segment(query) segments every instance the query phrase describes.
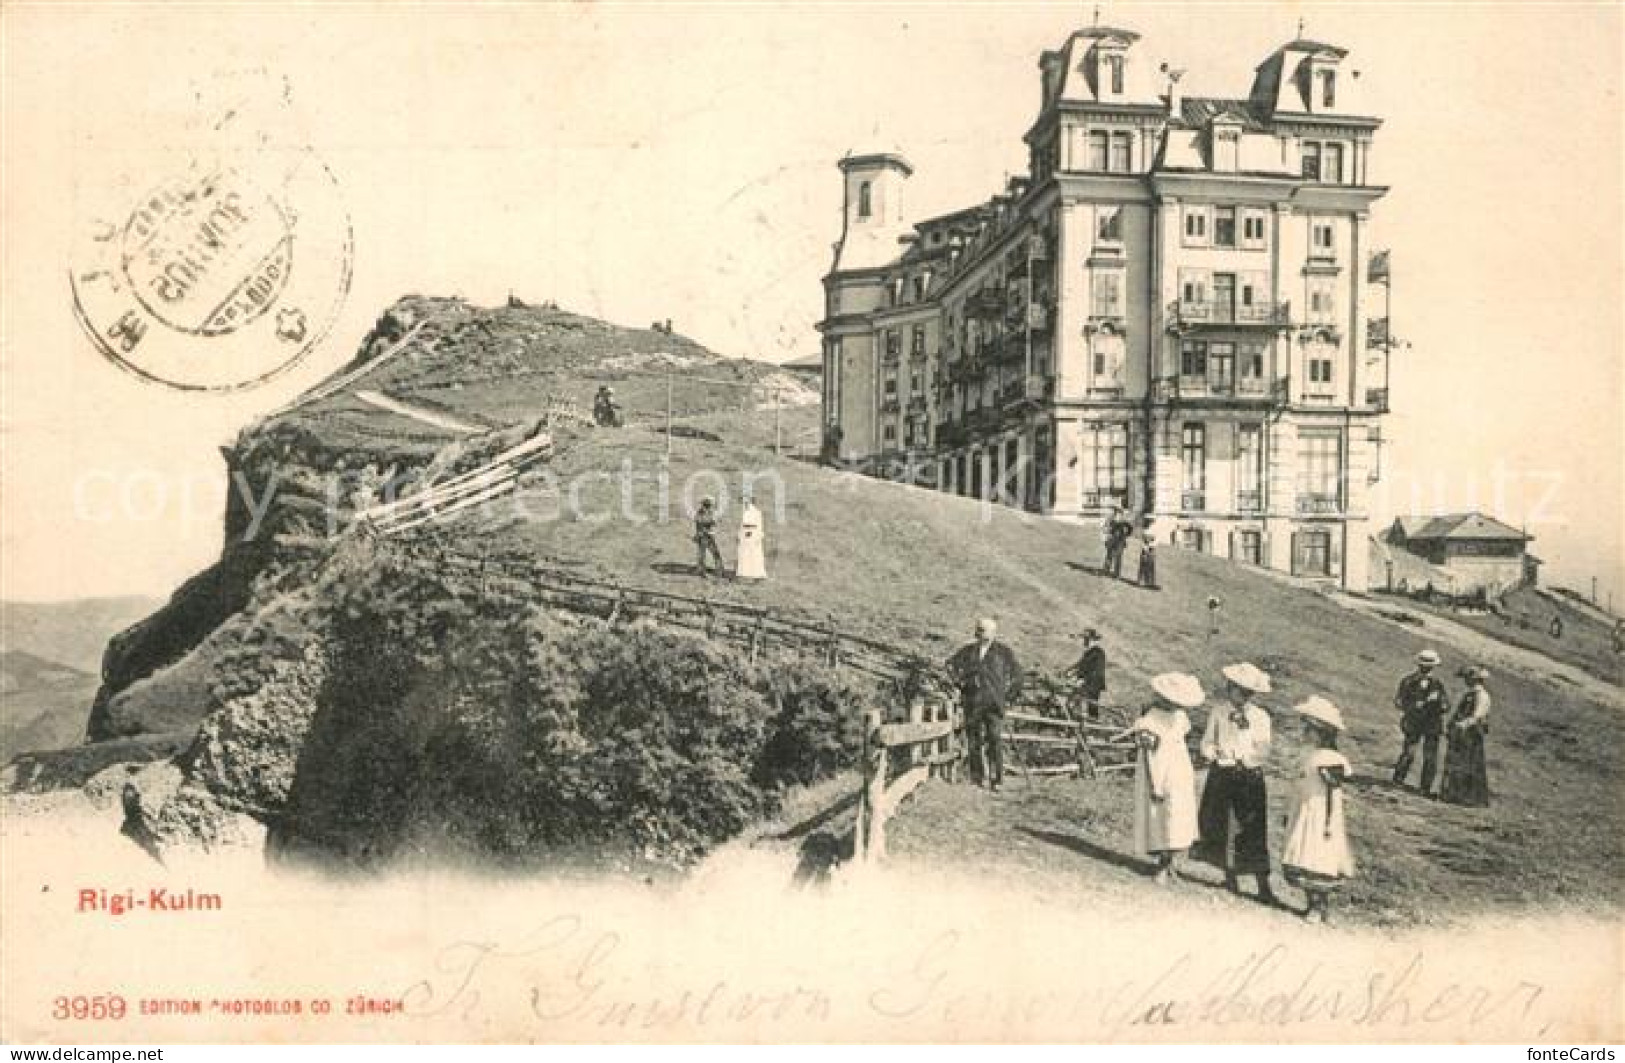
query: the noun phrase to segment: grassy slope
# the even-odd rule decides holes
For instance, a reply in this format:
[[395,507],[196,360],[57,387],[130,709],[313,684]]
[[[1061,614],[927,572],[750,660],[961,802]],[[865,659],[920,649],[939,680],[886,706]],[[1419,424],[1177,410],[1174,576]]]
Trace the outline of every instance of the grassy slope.
[[[1100,550],[1096,530],[1041,520],[951,497],[774,459],[760,445],[763,426],[754,418],[741,443],[677,439],[671,462],[671,516],[663,523],[653,476],[666,446],[658,433],[635,428],[593,434],[560,456],[555,469],[564,478],[632,463],[634,509],[647,521],[546,519],[556,501],[541,490],[522,498],[541,519],[515,523],[510,515],[471,517],[458,539],[533,552],[599,575],[684,593],[710,593],[821,619],[834,615],[847,629],[941,656],[950,651],[982,612],[993,615],[1027,666],[1052,671],[1069,664],[1078,647],[1069,636],[1086,624],[1100,628],[1112,655],[1111,697],[1124,703],[1143,700],[1145,677],[1170,668],[1192,671],[1212,687],[1223,663],[1247,657],[1275,673],[1278,691],[1266,701],[1281,725],[1275,770],[1278,780],[1298,758],[1297,736],[1283,709],[1313,691],[1340,703],[1352,727],[1345,748],[1366,780],[1356,793],[1352,828],[1365,868],[1351,895],[1366,919],[1410,921],[1438,907],[1547,901],[1617,904],[1621,806],[1619,707],[1539,676],[1497,675],[1490,766],[1498,803],[1488,812],[1441,807],[1383,783],[1399,743],[1391,701],[1393,687],[1424,642],[1417,634],[1345,610],[1316,592],[1214,559],[1163,549],[1159,561],[1165,589],[1158,594],[1096,576]],[[776,471],[785,486],[782,525],[769,512],[767,585],[701,584],[693,575],[689,527],[680,512],[684,479],[701,470],[719,472],[736,491],[741,471]],[[1022,832],[1028,813],[1011,801],[982,825],[987,858],[998,861],[1036,845],[1086,880],[1124,872],[1084,850],[1127,851],[1128,788],[1120,782],[1060,783],[1030,813],[1055,833],[1068,823],[1081,845],[1071,856]],[[898,829],[904,850],[918,843],[921,857],[941,858],[971,837],[988,811],[960,794],[921,802]],[[587,514],[614,514],[620,506],[621,484],[588,477],[578,489]],[[1208,633],[1208,596],[1224,602],[1219,632]],[[1462,661],[1446,647],[1447,672]]]

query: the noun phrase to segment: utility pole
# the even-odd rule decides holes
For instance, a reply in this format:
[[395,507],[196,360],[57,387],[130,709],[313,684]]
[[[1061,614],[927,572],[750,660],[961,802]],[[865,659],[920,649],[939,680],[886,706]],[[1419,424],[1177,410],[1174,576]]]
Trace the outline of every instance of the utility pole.
[[782,450],[781,408],[781,394],[778,388],[774,388],[773,393],[774,426],[775,434],[774,452],[776,457],[781,456]]
[[669,458],[672,450],[673,389],[673,378],[672,373],[669,369],[666,374],[667,389],[666,422],[666,453]]

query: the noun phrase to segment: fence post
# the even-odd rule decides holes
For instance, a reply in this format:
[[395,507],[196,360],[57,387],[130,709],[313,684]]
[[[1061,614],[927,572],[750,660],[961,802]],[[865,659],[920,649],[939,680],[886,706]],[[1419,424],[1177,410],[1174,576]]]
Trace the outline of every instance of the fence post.
[[878,739],[882,716],[878,710],[871,709],[864,715],[864,732],[860,766],[862,780],[858,813],[854,831],[854,859],[859,862],[879,860],[885,851],[884,799],[887,770],[887,751]]
[[[924,723],[927,719],[927,708],[923,696],[916,696],[909,702],[907,720],[911,723]],[[910,768],[918,765],[924,758],[928,751],[923,743],[911,743],[908,748],[907,762]]]

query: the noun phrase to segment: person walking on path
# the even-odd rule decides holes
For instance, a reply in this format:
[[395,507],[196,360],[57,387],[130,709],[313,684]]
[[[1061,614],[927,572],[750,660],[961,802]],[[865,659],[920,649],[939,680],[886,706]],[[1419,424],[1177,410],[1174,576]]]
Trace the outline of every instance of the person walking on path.
[[1199,707],[1206,697],[1197,678],[1179,673],[1164,673],[1150,681],[1155,700],[1133,727],[1139,748],[1135,779],[1134,835],[1137,854],[1156,861],[1155,882],[1166,886],[1174,880],[1176,859],[1197,837],[1194,771],[1185,740],[1191,726],[1186,710]]
[[1141,550],[1138,562],[1137,583],[1143,588],[1154,590],[1158,590],[1155,559],[1155,546],[1152,533],[1149,528],[1142,533]]
[[1400,724],[1404,742],[1402,751],[1393,771],[1393,782],[1404,786],[1415,758],[1416,745],[1421,744],[1422,762],[1419,790],[1424,795],[1432,795],[1438,766],[1439,743],[1448,709],[1448,696],[1443,683],[1432,674],[1440,662],[1440,655],[1431,648],[1420,651],[1416,659],[1417,669],[1400,682],[1393,704],[1401,713]]
[[1463,671],[1468,687],[1449,722],[1447,733],[1448,747],[1445,755],[1440,797],[1447,803],[1476,807],[1489,807],[1490,801],[1485,745],[1489,724],[1491,699],[1485,685],[1489,674],[1481,667],[1473,666]]
[[[1271,717],[1251,699],[1271,691],[1270,677],[1254,665],[1244,662],[1224,667],[1228,703],[1216,706],[1209,714],[1199,753],[1209,767],[1198,811],[1199,842],[1193,854],[1224,871],[1227,888],[1239,893],[1239,875],[1255,876],[1258,900],[1268,903],[1275,899],[1269,882],[1268,807],[1264,768],[1272,743]],[[1232,837],[1232,816],[1236,826]]]
[[994,620],[983,617],[976,622],[974,641],[961,648],[949,659],[948,668],[960,688],[973,779],[995,793],[1002,783],[1004,714],[1008,704],[1018,697],[1022,686],[1022,675],[1013,650],[996,640],[997,626]]
[[1103,525],[1103,535],[1105,550],[1105,557],[1102,572],[1114,579],[1121,579],[1122,560],[1132,531],[1132,526],[1122,506],[1116,506]]
[[1099,718],[1100,700],[1106,689],[1106,677],[1107,655],[1100,641],[1100,633],[1090,626],[1081,633],[1084,649],[1080,658],[1064,675],[1077,680],[1077,693],[1083,704],[1087,715],[1091,719]]
[[762,513],[754,503],[753,498],[747,494],[743,500],[738,539],[738,548],[736,558],[736,578],[741,580],[758,581],[766,579]]
[[716,578],[724,577],[723,561],[716,538],[718,518],[714,500],[708,497],[703,499],[694,519],[694,539],[698,552],[698,567],[701,578],[709,578],[711,573],[707,563],[709,559],[714,561]]
[[1331,702],[1316,695],[1299,704],[1295,710],[1303,721],[1306,743],[1310,747],[1299,769],[1293,806],[1282,856],[1282,872],[1287,881],[1303,889],[1307,896],[1306,922],[1317,923],[1329,921],[1330,897],[1356,870],[1346,831],[1344,786],[1352,771],[1348,761],[1337,749],[1338,737],[1345,729],[1340,710]]

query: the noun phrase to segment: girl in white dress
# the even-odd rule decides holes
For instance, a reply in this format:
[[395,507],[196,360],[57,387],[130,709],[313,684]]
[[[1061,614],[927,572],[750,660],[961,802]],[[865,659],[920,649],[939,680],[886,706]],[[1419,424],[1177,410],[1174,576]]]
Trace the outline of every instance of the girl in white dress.
[[1313,924],[1329,920],[1330,895],[1356,871],[1345,825],[1345,783],[1352,771],[1349,762],[1336,748],[1338,737],[1345,729],[1339,708],[1327,700],[1316,695],[1295,707],[1302,719],[1309,751],[1303,760],[1295,791],[1296,805],[1291,816],[1282,859],[1282,870],[1287,881],[1305,890],[1309,902],[1304,918]]
[[1135,841],[1138,854],[1156,859],[1155,882],[1165,886],[1173,880],[1175,858],[1193,843],[1197,835],[1197,825],[1194,771],[1185,739],[1191,725],[1185,710],[1200,706],[1206,698],[1197,679],[1189,675],[1170,673],[1157,676],[1150,682],[1157,700],[1133,726],[1139,747],[1135,781]]
[[763,520],[761,512],[750,496],[745,495],[743,502],[739,532],[736,568],[736,578],[743,580],[766,580],[763,532]]

